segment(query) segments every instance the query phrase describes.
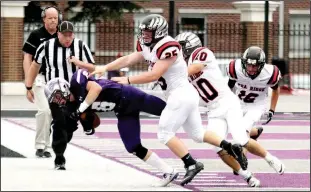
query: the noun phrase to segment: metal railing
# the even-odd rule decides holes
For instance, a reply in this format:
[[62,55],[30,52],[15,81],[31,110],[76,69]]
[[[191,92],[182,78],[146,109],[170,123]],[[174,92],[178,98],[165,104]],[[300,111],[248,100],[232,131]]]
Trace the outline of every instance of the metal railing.
[[[100,23],[75,23],[76,31],[75,36],[88,44],[91,50],[95,52],[95,60],[97,64],[105,64],[114,60],[118,54],[127,55],[135,50],[138,32],[138,23],[123,21],[105,21]],[[284,26],[282,30],[278,25],[269,24],[271,28],[269,36],[269,56],[267,60],[270,64],[272,56],[278,56],[281,51],[284,56],[283,58],[289,63],[289,71],[292,77],[291,87],[296,88],[301,88],[310,89],[310,70],[309,66],[310,54],[310,25],[292,25]],[[247,29],[244,23],[232,23],[208,23],[204,26],[192,25],[185,25],[177,23],[174,30],[176,34],[187,31],[195,32],[200,38],[204,46],[212,50],[219,61],[220,67],[225,76],[225,68],[231,59],[239,58],[247,47]],[[148,69],[147,64],[143,63],[138,64],[130,67],[129,74],[135,74]],[[25,40],[31,31],[40,25],[25,23],[24,32]],[[148,89],[148,85],[139,85],[139,87]]]

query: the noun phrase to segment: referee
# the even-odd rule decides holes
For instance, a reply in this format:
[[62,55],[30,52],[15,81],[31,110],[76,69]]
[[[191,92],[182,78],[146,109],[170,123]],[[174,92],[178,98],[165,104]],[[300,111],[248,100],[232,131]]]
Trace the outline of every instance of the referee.
[[[74,37],[74,25],[68,21],[63,21],[59,26],[57,37],[44,42],[37,49],[34,60],[29,69],[25,83],[27,91],[27,98],[30,102],[34,102],[34,96],[32,88],[33,83],[37,75],[44,60],[46,64],[46,70],[45,77],[48,83],[51,79],[60,78],[70,82],[74,72],[80,68],[84,68],[91,72],[95,69],[93,57],[87,45],[82,41]],[[53,119],[52,122],[53,134],[52,147],[56,157],[54,162],[55,164],[55,169],[63,170],[65,165],[65,159],[63,155],[65,150],[65,145],[63,144],[70,141],[65,130],[67,129],[66,123],[63,122],[63,118],[59,118],[63,111],[63,109],[53,107],[50,102],[50,107]]]
[[[51,146],[50,141],[50,132],[51,114],[48,103],[44,94],[45,76],[45,62],[43,62],[39,72],[40,73],[36,78],[33,89],[35,100],[35,104],[38,111],[36,115],[36,134],[35,141],[36,157],[51,157],[50,151],[48,151]],[[62,16],[61,12],[55,7],[46,7],[41,14],[44,26],[31,32],[23,47],[24,56],[23,65],[24,70],[25,78],[26,79],[27,72],[34,58],[37,49],[41,43],[52,38],[57,37],[57,27]]]

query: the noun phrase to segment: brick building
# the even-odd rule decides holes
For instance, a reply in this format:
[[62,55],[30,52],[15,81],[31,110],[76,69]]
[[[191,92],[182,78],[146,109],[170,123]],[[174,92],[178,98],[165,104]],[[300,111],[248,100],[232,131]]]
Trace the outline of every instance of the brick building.
[[[232,59],[240,56],[244,49],[251,45],[264,46],[264,1],[175,1],[175,10],[174,33],[190,30],[198,34],[205,46],[213,50],[219,59]],[[295,1],[276,1],[270,2],[269,33],[269,60],[275,55],[285,58],[290,62],[290,71],[295,74],[310,74],[309,64],[310,56],[310,0],[297,0]],[[134,50],[138,32],[137,27],[140,20],[146,15],[153,13],[161,14],[169,20],[169,1],[146,2],[136,1],[145,9],[134,13],[125,13],[121,21],[106,21],[99,23],[91,24],[89,33],[90,37],[87,37],[84,29],[87,22],[75,24],[80,31],[75,36],[88,42],[92,51],[95,51],[96,58],[96,62],[101,63],[106,63],[112,60],[120,52],[125,54]],[[22,65],[22,45],[29,33],[23,31],[23,6],[27,5],[28,1],[16,1],[12,2],[1,2],[1,82],[20,82],[24,80]],[[67,1],[61,1],[57,4],[60,10],[64,10]],[[145,65],[137,65],[133,69],[140,69],[145,68]],[[63,12],[65,17],[70,19],[70,15]]]

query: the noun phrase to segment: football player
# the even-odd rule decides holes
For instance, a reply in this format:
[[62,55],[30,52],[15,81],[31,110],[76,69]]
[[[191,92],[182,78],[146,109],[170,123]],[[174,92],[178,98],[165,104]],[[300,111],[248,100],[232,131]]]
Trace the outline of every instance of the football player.
[[[59,80],[61,85],[67,85],[63,88],[65,92],[70,94],[70,103],[74,103],[76,107],[69,115],[73,122],[81,119],[81,114],[87,112],[86,114],[91,114],[95,112],[103,112],[114,111],[118,119],[118,129],[121,138],[127,151],[133,154],[150,165],[158,169],[164,173],[161,186],[166,186],[177,178],[179,174],[172,167],[167,164],[155,153],[145,147],[141,144],[140,131],[140,119],[139,114],[141,111],[159,116],[166,105],[164,101],[154,96],[146,94],[145,92],[131,86],[124,86],[113,81],[105,79],[100,79],[88,78],[89,74],[85,69],[80,69],[73,74],[69,87],[69,83],[62,79]],[[95,130],[94,129],[84,130],[89,135],[94,134]],[[49,81],[48,86],[54,87]]]
[[162,113],[159,120],[158,137],[161,143],[167,145],[174,154],[183,160],[185,165],[186,173],[180,185],[184,185],[188,183],[204,168],[203,164],[193,159],[185,145],[175,136],[176,131],[182,126],[191,139],[197,142],[206,142],[219,147],[227,151],[242,163],[247,163],[241,151],[241,146],[234,145],[222,139],[212,132],[207,131],[203,129],[198,105],[199,99],[195,89],[188,81],[187,76],[188,76],[187,67],[182,55],[181,47],[175,39],[168,35],[168,24],[166,20],[163,16],[156,14],[152,14],[145,17],[142,21],[139,27],[140,33],[137,44],[137,51],[129,55],[120,58],[102,67],[96,67],[92,75],[97,74],[102,74],[108,71],[114,70],[142,62],[147,61],[150,67],[149,71],[135,76],[125,77],[114,77],[113,80],[122,84],[140,84],[149,83],[158,80],[166,97],[167,104]]
[[[263,127],[254,127],[264,114],[266,115],[266,121],[262,124],[264,125],[268,124],[272,119],[277,103],[279,95],[280,90],[278,84],[281,74],[277,66],[273,65],[269,65],[265,63],[265,53],[260,47],[252,46],[245,50],[241,59],[232,60],[227,68],[227,73],[229,78],[228,85],[237,96],[239,97],[243,112],[243,121],[246,125],[247,131],[250,135],[250,137],[256,140],[261,134],[263,131]],[[270,109],[266,114],[266,104],[268,101],[268,90],[270,86],[272,89],[272,94],[270,104]]]
[[[283,174],[284,170],[284,166],[277,158],[273,156],[254,140],[249,138],[246,132],[246,126],[243,120],[243,113],[238,99],[230,90],[225,79],[222,74],[217,61],[212,51],[205,47],[202,47],[202,44],[198,36],[190,32],[187,32],[180,34],[175,38],[182,46],[184,59],[186,60],[188,68],[189,80],[197,91],[201,99],[200,105],[208,108],[208,126],[207,130],[214,132],[222,138],[226,138],[229,131],[232,135],[233,139],[254,154],[263,158],[268,162],[270,166],[274,168],[279,174]],[[259,180],[253,177],[250,172],[243,172],[242,168],[237,164],[239,163],[229,156],[220,148],[216,148],[216,150],[221,159],[238,173],[244,177],[251,187],[258,187],[260,184]]]
[[70,114],[75,111],[78,105],[70,101],[69,83],[59,78],[54,78],[47,83],[44,88],[45,96],[47,97],[52,116],[52,120],[51,127],[53,129],[52,136],[52,148],[56,156],[54,162],[56,170],[66,170],[65,166],[66,160],[64,155],[67,145],[71,140],[74,132],[78,129],[78,120],[80,120],[82,126],[84,130],[85,134],[90,135],[94,133],[93,120],[94,122],[94,113],[86,112],[86,119],[79,118],[79,119],[74,119],[70,118]]
[[274,114],[278,99],[279,95],[279,88],[278,84],[281,74],[278,68],[274,65],[269,65],[265,63],[265,55],[264,51],[260,48],[256,46],[250,46],[244,53],[241,59],[237,59],[230,62],[229,66],[227,68],[227,73],[229,77],[228,85],[231,89],[235,88],[235,93],[239,98],[241,102],[242,107],[244,114],[244,120],[247,124],[247,131],[250,132],[250,136],[256,139],[259,137],[263,130],[262,127],[256,128],[252,127],[259,121],[262,116],[266,111],[266,105],[268,98],[268,90],[270,86],[272,89],[272,95],[270,103],[270,108],[267,114],[267,121],[263,124],[267,124],[271,121]]

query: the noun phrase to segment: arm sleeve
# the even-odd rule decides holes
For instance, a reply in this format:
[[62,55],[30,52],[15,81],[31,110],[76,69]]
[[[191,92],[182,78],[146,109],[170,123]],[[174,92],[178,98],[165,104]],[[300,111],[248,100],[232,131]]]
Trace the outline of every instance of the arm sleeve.
[[230,79],[229,78],[228,85],[230,88],[231,89],[235,86],[236,82],[235,80]]
[[181,49],[181,47],[179,43],[175,41],[170,41],[165,43],[158,48],[156,52],[158,59],[165,59],[176,56],[178,55]]
[[34,56],[39,45],[40,45],[40,41],[36,34],[33,32],[31,32],[22,49],[24,52],[30,54]]
[[35,54],[34,61],[39,64],[42,64],[43,60],[45,56],[45,42],[43,42],[38,48]]
[[230,78],[228,79],[237,80],[237,76],[235,66],[235,60],[232,60],[226,68],[227,76]]
[[273,71],[271,76],[267,84],[271,87],[273,87],[278,84],[280,77],[281,79],[281,74],[277,66],[274,65],[273,67]]
[[95,62],[90,50],[88,46],[87,46],[84,42],[82,47],[83,47],[82,61],[88,63],[95,64]]

